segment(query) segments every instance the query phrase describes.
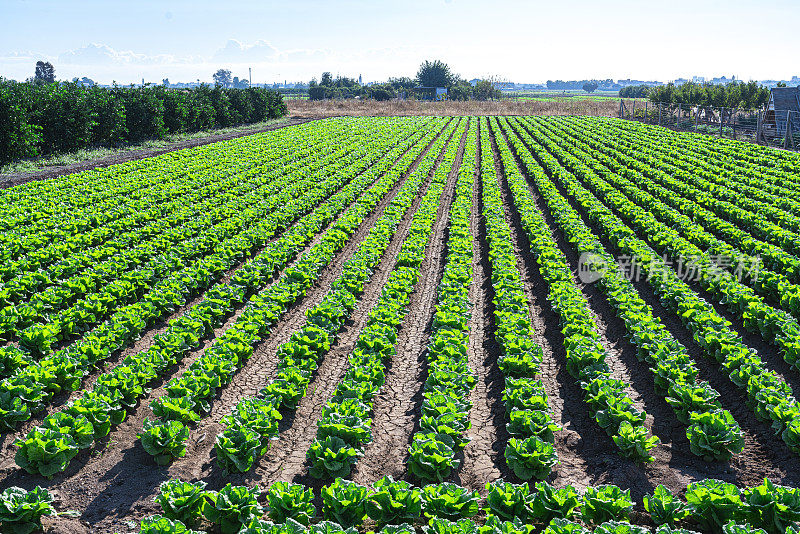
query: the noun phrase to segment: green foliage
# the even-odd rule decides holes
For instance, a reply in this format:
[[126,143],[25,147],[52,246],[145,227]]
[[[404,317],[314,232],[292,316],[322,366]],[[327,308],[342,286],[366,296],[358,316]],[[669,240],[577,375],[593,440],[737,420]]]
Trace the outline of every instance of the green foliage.
[[685,105],[706,107],[710,106],[755,109],[763,107],[769,100],[770,90],[754,81],[746,82],[734,82],[727,84],[702,84],[691,82],[687,82],[677,86],[672,83],[650,88],[647,93],[647,97],[653,102],[668,104],[676,104],[681,103]]
[[536,528],[533,524],[528,524],[519,519],[515,519],[512,521],[503,520],[491,514],[487,516],[485,524],[478,529],[479,534],[532,534]]
[[263,510],[257,499],[260,491],[257,486],[251,490],[243,486],[234,486],[228,484],[218,492],[210,494],[210,503],[204,509],[204,514],[207,519],[218,526],[222,534],[237,534],[243,525],[247,525],[253,519],[262,515]]
[[677,497],[672,494],[666,487],[660,485],[655,488],[653,495],[645,495],[643,499],[644,508],[650,515],[653,522],[657,525],[667,524],[668,525],[674,525],[685,518],[689,513],[686,504]]
[[479,495],[477,491],[470,491],[465,488],[453,483],[442,483],[438,484],[430,484],[422,487],[422,509],[425,517],[447,519],[453,521],[474,516],[479,511]]
[[523,440],[514,437],[509,440],[504,453],[507,464],[514,472],[517,477],[523,480],[537,479],[542,480],[548,476],[552,467],[558,463],[557,456],[553,444],[542,440],[536,436],[532,436]]
[[703,527],[705,531],[718,533],[722,531],[723,525],[732,520],[736,521],[741,518],[743,507],[740,490],[733,484],[714,479],[706,479],[696,483],[690,483],[687,487],[685,497],[690,509],[690,517]]
[[279,93],[260,88],[232,89],[202,87],[177,91],[161,87],[127,88],[115,87],[110,89],[70,82],[40,84],[20,83],[0,79],[0,167],[17,159],[44,154],[70,152],[98,145],[112,146],[154,138],[158,139],[172,133],[188,132],[261,121],[286,115],[286,105]]
[[331,477],[332,478],[349,476],[352,466],[362,454],[361,450],[350,445],[337,436],[328,436],[322,441],[318,440],[312,443],[307,453],[311,466],[309,472],[315,478]]
[[293,484],[286,482],[280,481],[274,483],[270,488],[267,494],[269,518],[278,523],[284,522],[287,518],[291,518],[304,525],[308,525],[310,521],[316,514],[316,507],[312,504],[313,496],[313,492],[300,484]]
[[189,435],[189,428],[179,421],[170,420],[165,422],[158,420],[151,421],[146,419],[143,426],[143,431],[138,435],[146,452],[154,457],[155,462],[159,465],[168,465],[173,459],[185,456],[186,452],[185,442]]
[[582,518],[588,523],[600,524],[609,521],[627,520],[629,512],[633,509],[633,503],[630,496],[630,490],[622,490],[618,487],[614,485],[602,485],[595,487],[588,487],[583,497],[583,503],[581,508]]
[[487,497],[487,504],[490,512],[503,520],[514,520],[527,521],[529,517],[529,507],[535,498],[531,493],[527,483],[515,484],[501,480],[498,480],[487,485],[488,492]]
[[726,410],[717,410],[708,412],[690,413],[690,420],[691,424],[687,429],[686,434],[689,441],[691,451],[707,461],[726,461],[734,454],[741,452],[744,446],[743,435],[739,427],[734,425],[733,416]]
[[760,485],[743,491],[742,496],[747,505],[747,519],[750,524],[762,528],[771,534],[779,534],[787,531],[790,526],[796,526],[800,520],[800,489],[773,484],[768,478]]
[[57,473],[66,469],[69,461],[80,451],[74,439],[68,434],[63,434],[55,430],[37,427],[24,438],[20,438],[15,442],[19,447],[15,456],[16,464],[31,474],[39,474],[49,479]]
[[370,493],[369,488],[338,477],[332,484],[322,487],[321,492],[323,517],[329,521],[333,521],[345,527],[353,527],[361,525],[367,516],[366,503]]
[[423,87],[443,87],[447,88],[454,84],[457,78],[452,73],[448,65],[439,60],[430,61],[426,60],[420,66],[416,76],[416,80],[419,85]]
[[205,491],[206,483],[201,481],[193,483],[185,482],[178,479],[173,479],[161,483],[159,494],[153,499],[161,506],[163,513],[167,518],[179,521],[187,525],[195,525],[202,516],[205,508],[210,499],[210,494]]
[[649,529],[642,526],[633,525],[627,522],[608,521],[595,528],[594,533],[597,534],[649,534]]
[[455,443],[452,437],[446,434],[423,433],[414,434],[413,442],[409,448],[409,457],[408,464],[410,472],[422,481],[443,481],[460,464],[454,453]]
[[530,511],[530,519],[534,519],[539,522],[548,523],[555,519],[569,519],[573,517],[576,509],[580,504],[581,500],[577,491],[573,486],[568,485],[563,488],[556,488],[545,482],[537,482],[535,486],[535,491],[533,494],[533,500],[529,507]]
[[548,526],[543,530],[543,534],[589,534],[590,531],[585,528],[581,524],[564,519],[557,518],[552,520]]
[[413,521],[420,517],[422,511],[421,494],[419,489],[404,481],[396,481],[390,476],[386,476],[375,483],[373,487],[374,491],[367,501],[366,506],[368,516],[380,525],[393,524],[398,524],[408,521]]
[[139,534],[202,534],[201,532],[190,529],[180,521],[170,519],[160,515],[156,515],[145,519],[141,522]]
[[41,517],[47,515],[57,515],[51,504],[53,499],[48,491],[37,486],[29,492],[17,487],[9,487],[0,494],[0,523],[3,531],[12,534],[27,534],[41,529]]
[[456,521],[435,517],[430,519],[429,524],[423,527],[423,534],[477,534],[478,527],[471,519],[460,519]]

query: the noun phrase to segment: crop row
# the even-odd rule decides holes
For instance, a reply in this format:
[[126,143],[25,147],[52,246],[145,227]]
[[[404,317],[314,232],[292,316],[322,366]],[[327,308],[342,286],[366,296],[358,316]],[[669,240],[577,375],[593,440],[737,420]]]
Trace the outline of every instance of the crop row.
[[467,350],[469,330],[468,324],[472,308],[469,296],[472,280],[473,236],[471,232],[471,217],[476,166],[478,120],[471,120],[465,139],[464,151],[456,180],[454,198],[449,212],[446,260],[441,280],[438,285],[436,307],[426,353],[428,373],[424,383],[420,428],[413,436],[409,450],[408,471],[422,481],[444,481],[461,464],[456,455],[469,441],[465,434],[469,427],[470,393],[477,380],[467,361]]

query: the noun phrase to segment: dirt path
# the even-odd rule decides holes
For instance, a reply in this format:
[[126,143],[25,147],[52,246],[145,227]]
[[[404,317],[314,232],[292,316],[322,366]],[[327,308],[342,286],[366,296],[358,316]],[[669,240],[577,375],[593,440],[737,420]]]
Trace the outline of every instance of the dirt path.
[[206,136],[170,143],[166,146],[155,148],[133,148],[100,158],[83,161],[68,165],[46,167],[39,171],[23,173],[0,174],[0,190],[29,182],[50,179],[57,177],[135,160],[143,159],[186,148],[190,148],[274,130],[305,123],[317,119],[304,117],[292,117],[283,122],[256,129],[230,132],[219,134],[210,133]]
[[460,147],[440,200],[436,223],[426,249],[425,258],[421,266],[419,279],[412,295],[409,310],[397,339],[397,353],[387,368],[385,384],[374,401],[372,431],[374,440],[366,447],[364,456],[360,459],[351,475],[352,480],[362,484],[370,484],[388,474],[398,479],[406,477],[405,460],[413,432],[420,416],[424,380],[427,369],[424,352],[430,332],[436,301],[436,289],[443,273],[445,260],[449,210],[454,196],[455,183],[462,158],[466,134],[461,140]]

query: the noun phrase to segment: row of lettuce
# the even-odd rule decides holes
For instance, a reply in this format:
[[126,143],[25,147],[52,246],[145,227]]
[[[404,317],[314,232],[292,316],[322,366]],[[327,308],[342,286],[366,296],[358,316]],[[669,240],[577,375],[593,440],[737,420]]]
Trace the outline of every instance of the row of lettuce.
[[[657,534],[723,533],[728,534],[794,534],[800,529],[800,490],[775,484],[768,479],[758,486],[742,489],[733,484],[714,479],[689,483],[682,498],[660,485],[642,499],[643,513],[634,511],[635,504],[629,491],[613,485],[589,486],[582,492],[571,486],[557,488],[545,482],[514,484],[500,480],[486,484],[485,499],[478,492],[447,482],[416,487],[407,482],[385,477],[366,487],[340,477],[319,489],[319,500],[312,489],[299,484],[275,482],[263,493],[258,489],[228,484],[217,491],[209,490],[204,482],[187,482],[175,479],[163,483],[155,499],[162,513],[141,521],[141,534],[188,534],[212,528],[224,534],[354,534],[365,527],[387,534],[415,534],[420,526],[425,534],[529,534],[542,531],[551,534],[646,534],[655,526]],[[0,525],[14,532],[31,532],[41,527],[41,517],[60,515],[53,507],[51,493],[38,487],[29,492],[13,486],[0,493]]]
[[[263,218],[249,231],[229,239],[228,248],[215,247],[215,255],[200,260],[194,270],[181,272],[171,299],[197,292],[210,285],[226,271],[255,250],[258,254],[235,272],[228,282],[218,284],[206,292],[204,298],[171,323],[166,332],[157,336],[149,349],[125,357],[122,364],[101,375],[92,387],[51,415],[18,441],[17,463],[29,471],[49,476],[64,469],[81,448],[90,447],[94,440],[109,434],[111,426],[120,423],[153,383],[170,370],[175,363],[210,336],[239,303],[250,300],[245,317],[253,315],[266,331],[261,334],[251,327],[227,329],[190,367],[185,376],[175,378],[165,386],[169,394],[153,403],[154,412],[165,417],[160,424],[148,424],[144,434],[149,447],[162,462],[180,451],[181,442],[175,438],[188,432],[182,425],[205,413],[217,389],[229,382],[234,372],[250,355],[256,338],[266,333],[290,304],[302,296],[337,247],[342,247],[348,235],[340,228],[328,233],[334,238],[308,253],[291,269],[284,269],[315,236],[366,190],[382,171],[391,167],[397,157],[429,132],[418,124],[409,123],[400,138],[411,136],[398,145],[397,128],[387,124],[373,146],[367,145],[316,172],[311,172],[295,194],[293,203],[283,198],[274,212]],[[59,382],[51,378],[47,382],[19,381],[20,372],[9,379],[16,379],[18,416],[13,421],[25,420],[52,395]],[[55,364],[81,366],[83,373],[123,346],[122,342],[103,343],[100,358],[77,360],[52,358]],[[71,355],[92,344],[85,338],[69,347]],[[119,331],[110,320],[102,325],[113,334]],[[264,288],[282,270],[284,274],[264,292]],[[387,158],[369,172],[363,172],[387,154]],[[344,219],[343,227],[353,227],[358,221]],[[140,332],[149,323],[143,319],[136,325]],[[441,121],[425,122],[434,130]],[[40,394],[32,399],[28,391]],[[374,196],[367,199],[375,203],[379,200]],[[128,335],[135,337],[136,329]]]
[[[23,207],[26,212],[43,215],[32,224],[22,224],[2,232],[0,250],[5,257],[0,289],[0,337],[5,341],[19,341],[19,350],[5,353],[5,361],[19,354],[37,357],[50,353],[54,343],[80,334],[138,295],[143,294],[163,270],[178,262],[188,262],[196,254],[214,245],[208,232],[237,231],[240,220],[247,221],[274,209],[278,194],[310,171],[311,158],[323,144],[325,128],[301,128],[286,134],[274,135],[274,143],[266,150],[262,143],[228,143],[224,149],[197,150],[173,160],[153,160],[147,169],[128,172],[120,170],[117,176],[140,187],[135,194],[126,188],[104,183],[100,186],[112,194],[100,206],[76,206],[70,201],[89,193],[82,186],[70,194],[55,195],[47,201],[58,206],[62,213],[42,214],[36,204]],[[231,151],[238,151],[244,157],[234,162],[230,161]],[[336,147],[341,156],[353,151],[354,147]],[[24,202],[16,200],[10,203],[15,207]],[[39,197],[38,191],[24,198]],[[352,131],[360,138],[364,132]]]

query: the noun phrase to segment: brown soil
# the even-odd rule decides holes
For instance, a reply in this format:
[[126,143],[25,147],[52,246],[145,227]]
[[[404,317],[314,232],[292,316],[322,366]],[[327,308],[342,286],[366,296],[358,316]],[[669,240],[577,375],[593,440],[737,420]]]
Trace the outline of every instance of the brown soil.
[[258,129],[237,131],[220,134],[211,133],[207,136],[189,139],[172,143],[162,147],[142,149],[132,149],[128,151],[123,151],[105,157],[78,162],[73,164],[48,167],[32,172],[0,175],[0,190],[29,182],[54,178],[65,175],[140,159],[147,158],[182,149],[195,147],[217,142],[278,129],[305,123],[315,119],[306,117],[291,117],[284,122],[263,127]]

